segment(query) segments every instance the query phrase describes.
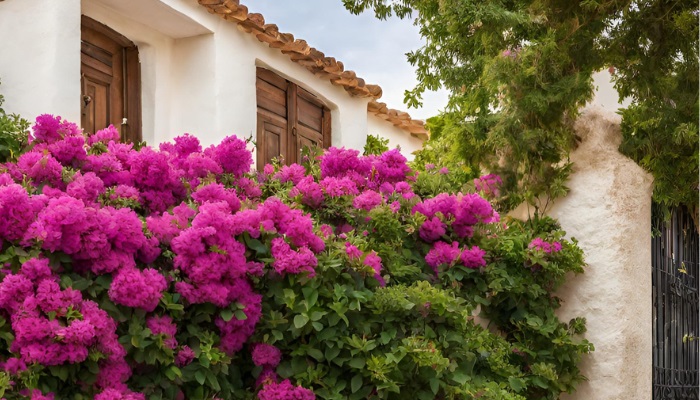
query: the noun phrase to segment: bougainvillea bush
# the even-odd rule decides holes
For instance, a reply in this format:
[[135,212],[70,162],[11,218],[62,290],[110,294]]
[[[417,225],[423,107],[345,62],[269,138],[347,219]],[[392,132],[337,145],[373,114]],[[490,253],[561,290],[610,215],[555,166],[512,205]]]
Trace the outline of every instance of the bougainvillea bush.
[[268,165],[260,172],[251,171],[252,156],[245,142],[233,136],[203,150],[195,136],[184,135],[155,149],[119,143],[119,133],[112,127],[85,137],[76,125],[49,115],[38,116],[28,146],[14,162],[0,163],[0,351],[0,395],[6,399],[261,399],[533,399],[554,399],[583,379],[576,364],[593,346],[574,337],[585,329],[583,318],[563,323],[554,315],[560,300],[552,294],[570,272],[582,272],[582,253],[573,240],[566,240],[554,221],[544,218],[523,222],[501,219],[486,198],[498,195],[498,177],[486,176],[471,185],[481,193],[436,193],[449,170],[412,171],[397,149],[361,157],[357,151],[335,148],[305,157],[304,165]]

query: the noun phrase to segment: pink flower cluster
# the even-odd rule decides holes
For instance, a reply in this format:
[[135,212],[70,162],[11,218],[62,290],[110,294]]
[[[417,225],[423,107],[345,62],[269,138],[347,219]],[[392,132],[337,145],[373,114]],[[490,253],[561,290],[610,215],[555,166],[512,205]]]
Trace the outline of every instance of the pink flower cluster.
[[325,182],[324,187],[329,187],[326,191],[328,195],[335,194],[343,191],[355,194],[368,189],[391,193],[401,191],[395,185],[405,186],[407,179],[412,179],[411,171],[406,162],[406,158],[401,155],[397,148],[386,152],[381,155],[360,156],[358,151],[349,149],[331,147],[320,157],[321,183]]
[[268,344],[262,343],[258,343],[253,346],[252,355],[253,363],[257,366],[267,367],[274,368],[280,363],[281,359],[281,353],[279,349],[274,346]]
[[419,229],[419,234],[422,239],[430,243],[440,239],[451,231],[460,238],[472,237],[474,230],[474,226],[479,223],[493,223],[501,220],[498,214],[486,200],[476,194],[462,194],[452,195],[444,193],[433,198],[422,201],[415,205],[412,211],[424,215],[426,220]]
[[480,177],[474,180],[475,187],[477,191],[482,193],[486,196],[490,198],[500,197],[500,187],[502,186],[503,182],[500,176],[495,174],[489,174]]
[[[119,132],[112,127],[97,132],[86,140],[77,126],[50,115],[41,115],[35,125],[30,149],[19,157],[18,163],[0,164],[0,242],[69,256],[74,273],[98,275],[111,274],[112,278],[107,293],[113,304],[154,312],[164,292],[173,289],[181,294],[187,304],[208,302],[224,307],[236,302],[242,305],[246,319],[214,320],[221,333],[220,348],[230,354],[237,352],[253,332],[261,313],[261,296],[253,291],[247,276],[264,274],[263,264],[246,260],[246,247],[240,239],[244,234],[259,238],[264,235],[287,239],[291,253],[314,253],[324,250],[324,241],[314,234],[311,219],[300,211],[291,209],[276,198],[241,211],[241,201],[261,193],[255,182],[242,176],[251,168],[252,157],[244,141],[233,136],[203,151],[197,139],[188,135],[176,138],[174,144],[164,144],[157,150],[145,147],[136,152],[131,144],[119,144]],[[5,270],[0,287],[0,307],[10,318],[15,339],[10,350],[17,356],[6,359],[3,368],[16,374],[32,362],[48,366],[84,362],[92,350],[103,355],[95,387],[102,390],[98,399],[144,398],[129,392],[124,384],[131,374],[124,349],[117,340],[115,322],[95,303],[84,299],[80,291],[60,288],[57,277],[44,257],[25,262],[20,271]],[[176,325],[168,315],[147,317],[147,325],[154,335],[163,335],[165,347],[178,349]],[[172,249],[174,266],[181,274],[175,281],[154,263],[168,247]],[[176,351],[175,362],[182,367],[195,359],[195,352],[186,345]],[[235,190],[222,186],[223,173],[233,178]],[[293,182],[304,175],[297,167],[287,172]],[[145,222],[130,208],[122,202],[144,212]],[[282,268],[279,273],[296,273],[301,271]],[[194,203],[183,202],[190,196]]]
[[387,284],[381,274],[382,268],[382,261],[375,251],[371,251],[368,253],[364,253],[354,245],[349,242],[345,242],[346,255],[350,261],[360,262],[363,265],[371,268],[374,272],[373,277],[379,282],[380,286],[384,286]]
[[457,262],[468,268],[477,269],[486,265],[485,256],[486,252],[477,246],[462,248],[461,250],[457,241],[450,243],[439,241],[434,243],[432,248],[425,257],[426,263],[432,268],[437,276],[439,272],[439,267],[445,265],[450,266]]
[[100,369],[97,380],[98,387],[110,388],[126,393],[125,383],[131,374],[131,370],[124,360],[126,352],[118,340],[115,321],[94,302],[83,299],[81,292],[70,288],[61,289],[47,259],[39,258],[26,261],[17,274],[10,273],[5,276],[0,284],[0,308],[11,315],[11,324],[15,338],[9,350],[19,357],[5,361],[4,370],[13,375],[26,368],[27,364],[37,363],[47,366],[81,363],[87,359],[90,352],[95,351],[104,355],[105,359],[100,362]]
[[562,244],[558,241],[548,242],[539,237],[537,237],[530,242],[528,246],[529,249],[533,249],[537,251],[541,251],[548,254],[553,253],[559,252],[562,248]]
[[173,323],[172,318],[166,315],[167,316],[151,316],[146,321],[146,326],[155,336],[163,335],[165,346],[171,349],[175,349],[178,344],[175,337],[177,332],[177,326]]
[[239,210],[240,202],[233,192],[220,185],[208,185],[199,189],[192,197],[200,203],[196,216],[186,208],[175,208],[173,216],[165,213],[160,217],[153,217],[146,222],[154,231],[155,236],[170,242],[175,255],[174,266],[182,272],[184,280],[175,284],[175,289],[190,303],[212,303],[221,307],[226,307],[234,302],[243,304],[247,319],[241,320],[235,318],[228,321],[217,319],[216,324],[222,333],[221,348],[230,355],[238,351],[253,332],[261,312],[261,296],[253,292],[248,280],[248,274],[258,275],[264,273],[259,263],[246,261],[246,246],[236,238],[246,234],[255,239],[271,236],[271,253],[275,260],[271,265],[278,274],[296,274],[306,271],[312,276],[317,262],[315,254],[326,248],[323,240],[314,234],[312,221],[309,216],[288,206],[275,198],[269,198],[256,208]]
[[265,385],[258,393],[258,400],[315,400],[316,398],[314,394],[311,390],[298,386],[293,386],[289,380],[284,380],[278,383],[273,381]]
[[[381,155],[360,156],[359,151],[333,147],[319,157],[320,174],[312,175],[302,165],[266,166],[256,182],[249,173],[253,158],[244,141],[232,136],[204,150],[196,138],[186,134],[158,147],[135,150],[132,144],[119,143],[119,132],[112,126],[86,138],[75,125],[50,115],[41,115],[34,126],[30,148],[14,163],[0,164],[0,249],[23,248],[37,257],[20,264],[15,257],[0,273],[0,312],[10,321],[14,339],[1,369],[14,376],[34,364],[53,366],[98,360],[99,371],[92,387],[84,387],[99,400],[140,400],[146,396],[131,392],[126,384],[132,374],[129,358],[116,333],[124,331],[106,311],[122,322],[124,315],[145,316],[145,325],[174,364],[183,368],[197,359],[200,349],[185,346],[191,339],[169,302],[191,310],[198,307],[215,309],[205,329],[218,329],[218,347],[230,357],[241,350],[252,336],[261,317],[263,297],[254,290],[254,282],[299,274],[312,279],[318,270],[319,257],[328,244],[333,251],[344,245],[347,264],[384,287],[382,257],[367,245],[381,229],[381,217],[399,218],[403,223],[424,222],[405,231],[432,246],[424,261],[436,273],[457,263],[475,269],[485,265],[485,252],[476,246],[459,245],[472,236],[477,224],[497,222],[500,218],[487,201],[475,194],[444,194],[421,200],[413,191],[414,173],[396,148]],[[260,342],[251,346],[252,361],[263,370],[258,377],[259,399],[315,399],[313,392],[278,379],[275,369],[283,357],[278,348]],[[486,176],[474,183],[485,195],[495,194],[497,177]],[[549,253],[561,250],[560,242],[548,243],[538,238],[529,247]],[[278,197],[261,194],[271,181],[284,188]],[[91,287],[83,292],[70,287],[76,274]],[[54,396],[37,392],[26,392],[36,399]],[[316,221],[303,210],[313,210],[322,220]],[[104,309],[90,299],[98,299]]]

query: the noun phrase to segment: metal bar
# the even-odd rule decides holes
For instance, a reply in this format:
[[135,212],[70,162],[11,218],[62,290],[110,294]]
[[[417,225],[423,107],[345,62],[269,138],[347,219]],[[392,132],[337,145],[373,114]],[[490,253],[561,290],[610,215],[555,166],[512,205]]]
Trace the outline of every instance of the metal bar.
[[652,392],[654,400],[669,399],[698,399],[700,392],[697,386],[700,382],[699,369],[700,351],[699,347],[700,323],[698,300],[700,289],[700,237],[689,212],[680,206],[672,211],[670,220],[665,223],[660,219],[658,211],[653,213],[652,225],[659,234],[651,238],[652,264],[653,346],[652,353],[653,371]]

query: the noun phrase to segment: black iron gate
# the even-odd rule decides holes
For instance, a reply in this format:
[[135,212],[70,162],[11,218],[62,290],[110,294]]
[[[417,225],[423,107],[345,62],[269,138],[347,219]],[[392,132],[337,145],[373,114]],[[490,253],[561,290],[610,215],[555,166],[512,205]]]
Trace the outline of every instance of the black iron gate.
[[699,399],[699,351],[700,335],[698,297],[700,279],[698,250],[699,242],[698,232],[689,212],[684,208],[677,208],[672,211],[670,220],[665,221],[655,214],[653,223],[655,232],[652,238],[653,329],[653,400],[680,399]]

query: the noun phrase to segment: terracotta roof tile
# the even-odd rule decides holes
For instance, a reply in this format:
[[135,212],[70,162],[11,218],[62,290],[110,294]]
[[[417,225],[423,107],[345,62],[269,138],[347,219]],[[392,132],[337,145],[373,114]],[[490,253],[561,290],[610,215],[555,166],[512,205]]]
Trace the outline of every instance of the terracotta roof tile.
[[368,84],[353,71],[345,69],[343,63],[332,57],[326,57],[324,53],[310,46],[303,39],[295,39],[292,34],[280,32],[276,24],[266,24],[263,16],[258,13],[249,13],[248,8],[237,0],[198,0],[210,13],[218,15],[226,20],[236,22],[240,30],[253,35],[261,42],[266,43],[269,47],[278,49],[296,63],[304,67],[318,77],[329,80],[332,84],[343,87],[350,95],[360,97],[368,97],[372,99],[368,105],[368,112],[377,116],[421,139],[428,139],[428,134],[423,121],[412,119],[408,113],[393,109],[387,108],[386,103],[376,102],[382,95],[382,88],[378,85]]

